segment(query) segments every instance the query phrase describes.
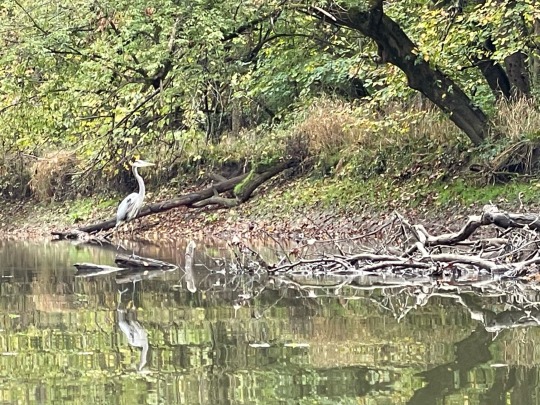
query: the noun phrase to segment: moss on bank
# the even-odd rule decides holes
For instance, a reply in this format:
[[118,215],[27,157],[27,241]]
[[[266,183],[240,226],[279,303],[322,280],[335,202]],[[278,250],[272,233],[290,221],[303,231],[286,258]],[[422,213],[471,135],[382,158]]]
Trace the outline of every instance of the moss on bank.
[[337,179],[333,178],[321,179],[305,179],[299,180],[280,189],[273,190],[251,202],[251,211],[256,211],[263,216],[268,213],[290,215],[305,209],[319,208],[324,211],[333,210],[337,212],[359,211],[367,208],[371,211],[385,213],[392,210],[404,211],[420,209],[426,212],[436,212],[459,209],[463,210],[473,205],[481,206],[488,203],[519,206],[521,204],[535,206],[540,188],[540,181],[517,181],[507,184],[492,184],[480,185],[458,178],[443,182],[439,181],[429,182],[427,178],[421,177],[394,184],[381,177],[367,180]]

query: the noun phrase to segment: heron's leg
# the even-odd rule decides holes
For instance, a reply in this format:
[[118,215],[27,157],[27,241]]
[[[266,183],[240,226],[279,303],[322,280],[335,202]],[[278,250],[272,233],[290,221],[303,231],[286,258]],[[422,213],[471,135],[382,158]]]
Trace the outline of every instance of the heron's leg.
[[122,246],[120,236],[120,228],[123,227],[125,228],[126,227],[124,222],[123,222],[116,226],[114,231],[116,234],[117,239],[118,237],[117,251],[122,247],[122,249],[126,250],[127,249],[123,246]]
[[133,283],[132,299],[133,303],[135,303],[135,299],[136,285],[137,280],[134,280]]
[[133,247],[134,240],[134,232],[135,226],[133,221],[131,221],[130,224],[130,237],[132,245],[132,252],[131,257],[133,257],[135,256],[134,251],[134,245]]
[[119,250],[120,246],[119,231],[121,224],[122,226],[121,222],[120,224],[117,223],[114,228],[113,231],[113,237],[116,237],[118,239],[117,250]]
[[122,295],[130,289],[127,288],[123,290],[118,289],[120,290],[118,290],[119,296],[119,301],[118,299],[117,309],[120,309],[120,307],[122,300]]

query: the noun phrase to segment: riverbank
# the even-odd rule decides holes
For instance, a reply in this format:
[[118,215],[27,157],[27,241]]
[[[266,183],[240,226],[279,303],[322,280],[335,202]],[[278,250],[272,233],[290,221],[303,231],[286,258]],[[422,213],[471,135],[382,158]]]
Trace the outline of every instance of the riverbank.
[[[540,185],[538,178],[540,141],[537,133],[540,111],[533,102],[501,103],[494,114],[494,133],[504,133],[477,147],[473,146],[444,115],[430,108],[395,106],[384,111],[357,108],[337,100],[324,98],[295,113],[291,119],[273,127],[263,126],[222,137],[218,143],[209,142],[198,133],[185,140],[185,145],[165,150],[158,144],[136,146],[137,154],[106,160],[87,156],[65,146],[40,151],[39,155],[6,152],[0,172],[1,193],[0,206],[0,237],[23,239],[50,238],[50,231],[67,230],[113,218],[119,201],[137,187],[128,166],[130,159],[141,157],[157,164],[143,173],[147,190],[146,203],[162,202],[209,186],[211,178],[228,178],[270,167],[293,157],[301,162],[297,167],[283,172],[260,185],[250,199],[237,207],[226,209],[193,209],[179,208],[144,218],[134,224],[138,228],[134,236],[149,239],[177,238],[208,235],[228,238],[239,233],[247,237],[314,238],[355,237],[371,230],[395,212],[430,226],[456,226],[461,218],[480,212],[484,204],[491,203],[513,212],[524,211],[535,212]],[[137,153],[145,149],[144,157]]]
[[[477,185],[461,177],[446,182],[432,181],[420,176],[400,182],[371,179],[367,181],[334,178],[316,179],[304,177],[290,181],[278,180],[260,190],[247,202],[235,208],[207,208],[195,209],[181,207],[133,221],[135,232],[131,235],[129,223],[123,236],[150,241],[213,237],[228,239],[236,236],[240,238],[273,238],[281,240],[325,240],[357,238],[374,231],[383,224],[392,220],[397,212],[415,223],[423,223],[430,231],[440,233],[458,229],[468,216],[480,213],[484,204],[493,203],[502,209],[514,212],[539,212],[536,194],[540,191],[540,182],[532,180],[511,182],[505,185]],[[116,207],[122,196],[101,195],[89,198],[43,204],[30,200],[15,203],[4,200],[0,202],[0,238],[35,240],[51,238],[51,231],[67,230],[109,219],[115,215]],[[158,202],[179,196],[171,190],[163,188],[147,195],[146,202]]]

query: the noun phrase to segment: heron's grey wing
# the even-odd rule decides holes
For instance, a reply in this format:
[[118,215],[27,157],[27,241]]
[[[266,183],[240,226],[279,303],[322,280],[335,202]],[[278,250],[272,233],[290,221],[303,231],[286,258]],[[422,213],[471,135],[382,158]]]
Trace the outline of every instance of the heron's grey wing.
[[134,192],[127,196],[119,205],[117,210],[116,221],[117,225],[122,222],[132,219],[136,215],[136,211],[133,215],[134,210],[137,204],[138,194]]

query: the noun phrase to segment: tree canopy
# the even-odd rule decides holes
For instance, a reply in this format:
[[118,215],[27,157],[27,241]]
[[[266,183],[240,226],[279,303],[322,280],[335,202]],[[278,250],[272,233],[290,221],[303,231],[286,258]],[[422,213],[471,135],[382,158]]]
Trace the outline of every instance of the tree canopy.
[[354,2],[266,0],[259,1],[159,0],[153,1],[97,0],[52,1],[16,0],[0,4],[1,27],[0,86],[0,136],[4,150],[28,150],[38,154],[52,146],[75,147],[83,157],[122,163],[143,145],[177,148],[196,139],[213,142],[244,129],[286,121],[288,114],[322,94],[383,105],[393,100],[408,102],[417,91],[434,103],[476,144],[483,144],[493,130],[488,119],[497,99],[531,98],[537,93],[540,70],[539,56],[540,10],[533,0],[415,0]]

